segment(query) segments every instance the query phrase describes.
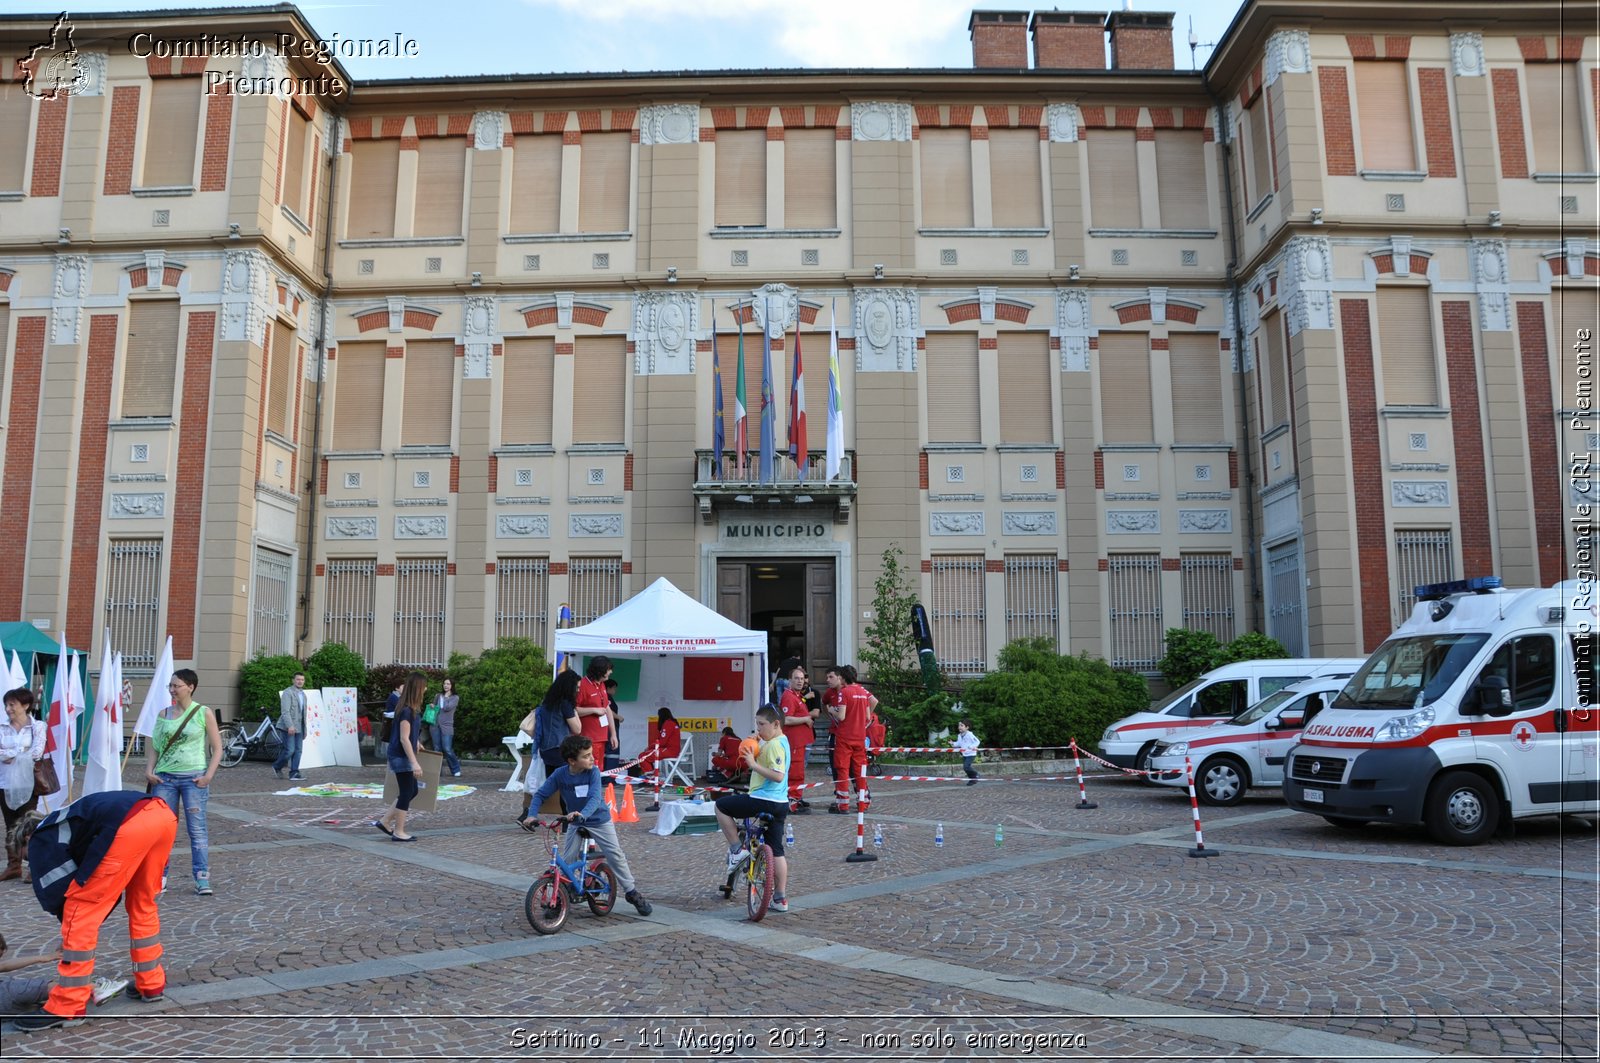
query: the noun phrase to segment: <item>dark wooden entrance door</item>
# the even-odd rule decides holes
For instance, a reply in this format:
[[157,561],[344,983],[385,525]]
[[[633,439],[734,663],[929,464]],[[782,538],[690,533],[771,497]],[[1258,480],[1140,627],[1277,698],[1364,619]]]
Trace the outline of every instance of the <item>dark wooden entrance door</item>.
[[[825,669],[836,662],[836,566],[832,559],[752,558],[719,561],[717,573],[717,612],[743,626],[752,627],[752,582],[758,571],[775,567],[797,567],[803,569],[796,584],[792,611],[804,615],[804,647],[802,658],[814,684],[820,685]],[[778,661],[769,661],[769,669],[776,667]]]

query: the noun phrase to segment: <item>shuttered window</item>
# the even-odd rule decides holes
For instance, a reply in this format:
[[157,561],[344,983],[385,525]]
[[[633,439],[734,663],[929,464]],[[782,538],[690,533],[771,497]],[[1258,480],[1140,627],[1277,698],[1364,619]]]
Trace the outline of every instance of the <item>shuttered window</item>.
[[283,181],[283,204],[304,220],[308,214],[304,193],[306,185],[305,171],[306,153],[310,123],[302,113],[291,105],[288,108],[288,128],[285,133],[285,151]]
[[931,560],[930,591],[930,617],[932,633],[943,667],[953,674],[974,675],[983,673],[987,666],[985,611],[985,558],[981,555],[935,555]]
[[338,345],[335,375],[333,449],[341,451],[375,451],[381,449],[384,400],[385,346],[384,342],[346,342]]
[[920,131],[921,173],[921,188],[923,207],[923,226],[937,228],[969,228],[973,226],[973,204],[970,130],[963,128],[946,129],[924,128]]
[[455,346],[453,340],[416,340],[407,342],[404,361],[402,445],[448,445],[451,441],[453,402],[453,373],[455,361]]
[[1525,67],[1529,113],[1532,118],[1533,150],[1533,171],[1541,173],[1577,173],[1591,171],[1585,141],[1577,63],[1561,62],[1557,63],[1528,63]]
[[375,606],[376,563],[375,559],[329,559],[326,565],[324,643],[337,642],[347,647],[370,665],[373,661],[373,638]]
[[1222,642],[1230,641],[1235,635],[1232,556],[1225,553],[1183,553],[1180,557],[1181,587],[1181,604],[1184,629],[1209,632]]
[[352,143],[350,190],[346,235],[348,239],[393,238],[395,231],[395,222],[399,151],[399,140],[361,140]]
[[1173,439],[1179,443],[1210,443],[1223,441],[1221,359],[1216,334],[1171,334],[1170,339],[1171,388],[1173,409]]
[[562,168],[562,137],[558,135],[518,135],[514,141],[512,196],[510,210],[510,232],[517,234],[554,233],[560,230],[561,174]]
[[1037,129],[991,129],[989,136],[990,168],[993,224],[997,227],[1039,228],[1044,226],[1042,179],[1041,148]]
[[200,78],[159,78],[151,81],[151,96],[142,183],[144,187],[191,186],[195,183],[194,171],[202,96],[202,83]]
[[32,99],[25,91],[21,82],[0,82],[0,191],[15,191],[24,189],[26,172],[25,167],[32,123]]
[[[735,332],[718,331],[717,346],[721,374],[725,424],[725,451],[730,454],[735,451],[737,423],[736,390],[739,335]],[[759,332],[745,334],[746,377],[745,402],[749,417],[747,442],[752,448],[759,444],[759,405],[760,401],[761,351]],[[808,427],[816,422],[808,406]]]
[[[826,332],[805,333],[802,346],[808,449],[814,454],[824,449],[828,411],[828,336]],[[786,410],[788,405],[787,388],[785,383],[781,402]],[[843,372],[843,360],[841,360],[841,375]]]
[[581,232],[622,232],[628,230],[631,157],[630,133],[585,133],[581,135],[580,150],[579,227]]
[[1589,343],[1585,345],[1585,350],[1593,350],[1593,334],[1600,329],[1600,294],[1594,289],[1566,289],[1553,292],[1552,302],[1554,334],[1550,346],[1558,373],[1572,374],[1577,364],[1573,355],[1574,344],[1579,342],[1578,329],[1588,329],[1591,334]]
[[290,404],[292,400],[292,387],[297,337],[295,329],[279,320],[271,324],[272,334],[268,372],[268,386],[266,430],[289,437]]
[[1429,292],[1423,288],[1380,288],[1377,293],[1378,321],[1385,406],[1439,406],[1439,393],[1432,333]]
[[1098,344],[1099,380],[1104,441],[1108,443],[1148,443],[1154,441],[1149,345],[1149,334],[1101,332]]
[[964,332],[942,333],[929,332],[926,339],[928,439],[930,443],[980,443],[980,382],[978,366],[978,338],[976,334]]
[[553,381],[554,340],[550,338],[510,338],[505,341],[501,393],[501,437],[503,444],[552,444]]
[[1252,207],[1275,188],[1271,162],[1271,151],[1266,96],[1263,92],[1245,112],[1249,159],[1249,169],[1247,185],[1247,205]]
[[1155,148],[1160,226],[1166,229],[1207,229],[1210,225],[1209,202],[1207,198],[1203,133],[1198,130],[1158,130],[1155,135]]
[[1088,134],[1089,167],[1093,225],[1099,228],[1139,228],[1142,223],[1139,191],[1135,134],[1132,130],[1096,130]]
[[528,638],[541,648],[546,647],[549,592],[549,562],[547,557],[507,557],[501,556],[495,566],[496,582],[496,640],[512,637]]
[[1005,592],[1006,643],[1023,638],[1046,638],[1052,647],[1059,646],[1058,558],[1053,554],[1006,554],[1003,561]]
[[752,130],[718,130],[715,145],[715,204],[714,225],[721,227],[761,227],[766,225],[766,133],[764,129]]
[[1000,435],[1002,443],[1053,443],[1055,439],[1052,403],[1049,338],[1045,332],[1001,333],[998,339],[998,365],[1000,409]]
[[1357,61],[1354,65],[1358,115],[1363,169],[1386,171],[1414,171],[1418,169],[1411,115],[1411,102],[1407,81],[1407,67],[1404,62],[1384,61]]
[[466,140],[453,138],[427,138],[419,141],[417,187],[414,217],[414,234],[419,237],[460,236],[463,230],[462,213],[465,189]]
[[836,134],[833,128],[818,129],[794,129],[785,131],[784,152],[785,196],[785,226],[789,228],[832,228],[837,226],[836,165]]
[[134,302],[129,305],[128,336],[122,395],[122,417],[168,417],[172,416],[178,341],[180,307],[176,300],[147,302]]
[[1257,366],[1264,403],[1265,416],[1263,429],[1267,430],[1289,421],[1290,391],[1285,353],[1284,323],[1281,315],[1276,313],[1262,319],[1257,338]]
[[[574,443],[623,443],[625,438],[624,426],[628,380],[625,361],[626,339],[621,336],[581,337],[576,339],[572,414]],[[759,374],[759,353],[756,360]]]

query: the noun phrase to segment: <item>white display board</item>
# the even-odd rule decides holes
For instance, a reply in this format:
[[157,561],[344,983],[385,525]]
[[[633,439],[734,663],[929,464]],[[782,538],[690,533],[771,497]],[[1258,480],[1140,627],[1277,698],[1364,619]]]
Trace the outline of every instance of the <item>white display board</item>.
[[306,731],[301,758],[302,769],[336,766],[361,766],[356,728],[356,690],[352,688],[305,689],[306,705]]

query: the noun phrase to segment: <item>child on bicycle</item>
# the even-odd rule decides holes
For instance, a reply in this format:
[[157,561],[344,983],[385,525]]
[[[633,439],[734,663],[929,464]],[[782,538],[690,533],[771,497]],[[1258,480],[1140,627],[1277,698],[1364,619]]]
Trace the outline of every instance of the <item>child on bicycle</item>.
[[773,896],[768,911],[787,912],[787,863],[783,846],[784,822],[789,810],[787,778],[791,755],[789,743],[783,734],[782,716],[770,705],[765,705],[757,712],[756,725],[760,745],[758,753],[744,752],[743,759],[751,774],[751,787],[747,794],[730,794],[719,799],[715,804],[717,821],[729,845],[727,867],[731,873],[749,853],[740,845],[737,820],[765,813],[772,818],[764,834],[773,856]]
[[624,890],[624,898],[643,916],[649,916],[654,908],[639,892],[604,799],[601,771],[595,766],[595,751],[592,739],[579,734],[571,734],[562,740],[559,749],[566,763],[552,772],[532,796],[530,803],[530,815],[521,821],[525,830],[534,830],[538,807],[559,789],[569,812],[563,818],[571,825],[562,838],[562,858],[570,863],[580,859],[584,842],[576,827],[583,826],[594,839]]

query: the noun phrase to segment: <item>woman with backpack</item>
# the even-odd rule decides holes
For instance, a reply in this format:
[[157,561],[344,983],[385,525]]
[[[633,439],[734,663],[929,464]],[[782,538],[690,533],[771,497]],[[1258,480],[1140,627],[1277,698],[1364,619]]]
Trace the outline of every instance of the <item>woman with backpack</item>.
[[[555,677],[536,710],[533,739],[546,776],[566,763],[560,752],[560,744],[568,735],[580,733],[580,725],[576,707],[576,700],[580,678],[577,672],[567,668]],[[518,822],[528,814],[532,794],[544,779],[533,780],[531,770],[525,785],[523,812]]]

